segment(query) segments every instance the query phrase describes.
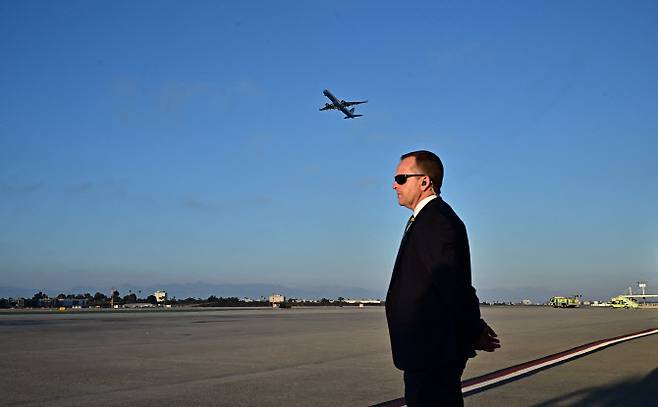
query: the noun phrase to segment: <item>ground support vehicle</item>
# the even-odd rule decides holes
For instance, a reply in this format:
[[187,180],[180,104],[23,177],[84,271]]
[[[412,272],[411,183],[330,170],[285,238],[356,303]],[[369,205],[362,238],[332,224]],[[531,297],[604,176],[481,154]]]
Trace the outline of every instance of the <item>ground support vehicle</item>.
[[634,308],[639,308],[639,303],[633,299],[622,295],[623,296],[617,296],[612,298],[610,302],[611,306],[614,308],[627,308],[625,309]]
[[577,297],[570,297],[554,296],[549,300],[549,304],[555,308],[575,308],[580,306],[582,301]]

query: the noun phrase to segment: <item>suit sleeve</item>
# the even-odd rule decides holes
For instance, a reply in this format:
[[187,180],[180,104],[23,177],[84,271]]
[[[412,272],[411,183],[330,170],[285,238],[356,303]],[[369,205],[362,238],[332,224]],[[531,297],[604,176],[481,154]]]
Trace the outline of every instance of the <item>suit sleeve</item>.
[[468,346],[472,350],[474,342],[483,331],[484,323],[480,318],[479,301],[471,281],[470,253],[466,229],[461,221],[451,222],[444,218],[437,217],[422,225],[421,239],[419,245],[419,256],[424,266],[432,275],[432,281],[435,292],[440,296],[446,307],[457,315],[456,322],[461,333]]

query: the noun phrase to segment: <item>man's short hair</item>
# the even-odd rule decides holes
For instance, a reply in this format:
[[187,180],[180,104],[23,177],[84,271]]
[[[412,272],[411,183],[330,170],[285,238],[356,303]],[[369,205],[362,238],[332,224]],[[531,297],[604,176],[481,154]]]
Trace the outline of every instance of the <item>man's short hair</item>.
[[444,172],[443,164],[437,155],[429,151],[424,150],[420,150],[407,153],[401,156],[401,160],[410,157],[414,157],[416,161],[416,165],[421,172],[429,176],[433,190],[437,196],[440,194]]

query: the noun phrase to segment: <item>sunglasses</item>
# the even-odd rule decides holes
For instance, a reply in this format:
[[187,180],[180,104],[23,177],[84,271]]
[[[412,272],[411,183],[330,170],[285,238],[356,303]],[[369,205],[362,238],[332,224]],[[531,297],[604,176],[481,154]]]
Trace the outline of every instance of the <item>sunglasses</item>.
[[408,178],[413,177],[421,176],[425,176],[425,174],[399,174],[394,176],[394,178],[395,182],[399,185],[401,185],[405,184]]

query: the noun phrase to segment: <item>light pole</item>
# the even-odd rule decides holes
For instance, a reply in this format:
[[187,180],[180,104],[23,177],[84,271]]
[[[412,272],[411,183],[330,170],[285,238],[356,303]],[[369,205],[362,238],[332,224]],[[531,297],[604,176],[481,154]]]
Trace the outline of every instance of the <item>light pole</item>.
[[638,287],[641,289],[643,298],[643,302],[646,306],[646,299],[645,294],[646,282],[641,281],[639,282],[638,283]]

